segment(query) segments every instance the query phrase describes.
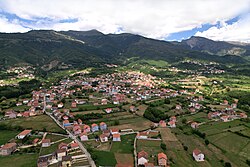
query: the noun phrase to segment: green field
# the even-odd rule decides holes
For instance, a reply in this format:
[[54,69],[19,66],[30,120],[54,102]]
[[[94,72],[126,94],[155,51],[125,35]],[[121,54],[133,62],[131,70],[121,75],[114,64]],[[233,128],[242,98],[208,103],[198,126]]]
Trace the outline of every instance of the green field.
[[58,135],[47,134],[46,137],[46,139],[51,139],[51,142],[55,142],[59,140],[65,139],[66,137]]
[[[249,143],[249,139],[245,137],[242,137],[236,134],[229,132],[226,132],[218,134],[211,136],[209,136],[208,139],[214,144],[220,148],[228,152],[237,154],[237,153],[241,152],[242,149]],[[250,156],[250,151],[249,154],[248,152],[249,156]]]
[[25,129],[30,129],[34,130],[43,131],[45,130],[49,132],[65,133],[49,116],[45,115],[40,115],[38,116],[30,117],[26,118],[10,119],[11,120],[2,121],[1,124],[6,124],[10,126],[20,126]]
[[37,166],[37,162],[38,154],[15,154],[13,155],[8,156],[4,157],[1,157],[0,155],[0,164],[1,164],[0,166],[5,167],[35,167]]
[[218,157],[223,155],[225,156],[223,159],[227,158],[231,163],[232,165],[236,166],[240,166],[244,167],[247,166],[246,161],[250,156],[250,149],[249,130],[248,123],[243,122],[239,120],[233,120],[235,121],[227,122],[219,122],[211,123],[204,125],[203,124],[199,130],[207,134],[207,138],[212,145],[213,145],[221,151],[221,153],[216,153],[217,158]]
[[185,118],[187,121],[188,123],[188,121],[203,122],[207,122],[210,120],[207,118],[207,114],[203,112],[197,112],[199,113],[191,114],[190,114],[186,116],[178,117],[178,120],[181,124],[181,120]]
[[84,111],[98,110],[103,109],[110,108],[114,108],[118,106],[119,105],[111,104],[103,105],[99,105],[87,104],[77,105],[77,108],[72,108],[71,107],[71,105],[72,99],[66,99],[66,103],[64,105],[65,108],[71,108],[72,112],[83,112],[84,115]]
[[144,118],[140,117],[132,117],[134,118],[126,119],[119,120],[119,125],[115,126],[111,126],[110,128],[117,128],[121,130],[124,129],[132,129],[136,131],[140,131],[144,130],[149,129],[152,124],[152,122]]
[[250,137],[250,128],[247,129],[239,132],[242,134],[246,136]]
[[[91,150],[90,152],[97,165],[104,166],[115,166],[117,162],[124,162],[124,158],[127,158],[127,161],[125,160],[126,163],[133,164],[133,159],[134,161],[133,154],[133,148],[134,140],[136,135],[135,134],[131,134],[129,135],[125,135],[121,136],[121,142],[111,142],[110,140],[110,143],[102,143],[94,141],[88,141],[83,143]],[[96,147],[99,146],[98,148]]]
[[96,163],[96,165],[105,166],[115,166],[117,162],[116,161],[115,156],[113,152],[101,151],[95,151],[97,150],[93,151],[92,156],[93,160],[94,159]]
[[225,129],[236,127],[242,125],[240,124],[245,124],[242,121],[238,120],[233,120],[235,121],[225,122],[221,122],[221,121],[205,124],[200,126],[199,129],[201,131],[205,133],[209,136],[210,135],[217,134],[215,133],[220,133]]
[[2,145],[9,141],[10,139],[15,138],[15,136],[20,132],[13,130],[1,130],[0,133],[0,145]]
[[133,148],[134,140],[136,135],[135,134],[131,134],[129,135],[125,135],[121,136],[121,142],[114,142],[112,143],[111,152],[118,153],[133,153]]
[[157,154],[161,152],[163,152],[165,151],[161,149],[160,144],[161,146],[161,141],[157,141],[141,140],[137,140],[137,145],[136,143],[137,149],[137,153],[143,150],[147,152],[150,157],[149,160],[149,162],[151,162],[155,164],[157,164],[157,159],[153,157],[157,157]]
[[13,109],[15,111],[24,112],[22,111],[26,111],[31,107],[24,105],[19,106],[11,107],[11,109]]

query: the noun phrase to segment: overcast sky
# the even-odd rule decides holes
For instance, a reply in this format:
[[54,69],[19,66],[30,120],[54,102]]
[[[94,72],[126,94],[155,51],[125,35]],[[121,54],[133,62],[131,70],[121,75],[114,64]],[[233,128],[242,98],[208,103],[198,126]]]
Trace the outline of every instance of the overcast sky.
[[62,30],[87,30],[96,29],[104,33],[133,33],[156,39],[173,40],[180,40],[188,38],[193,35],[206,37],[211,39],[218,40],[250,42],[250,0],[0,0],[0,32],[26,32],[33,29],[51,29],[59,31]]

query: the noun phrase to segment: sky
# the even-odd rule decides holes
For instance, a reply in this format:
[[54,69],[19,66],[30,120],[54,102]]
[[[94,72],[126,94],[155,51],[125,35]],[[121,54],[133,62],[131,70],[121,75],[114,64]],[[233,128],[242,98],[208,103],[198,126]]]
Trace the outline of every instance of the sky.
[[26,32],[32,30],[50,29],[58,31],[65,31],[70,30],[85,31],[95,29],[106,34],[111,33],[130,33],[142,35],[151,38],[170,41],[186,39],[192,36],[201,36],[215,40],[226,41],[237,41],[250,43],[250,0],[0,0],[0,32],[5,32],[9,33],[16,32]]

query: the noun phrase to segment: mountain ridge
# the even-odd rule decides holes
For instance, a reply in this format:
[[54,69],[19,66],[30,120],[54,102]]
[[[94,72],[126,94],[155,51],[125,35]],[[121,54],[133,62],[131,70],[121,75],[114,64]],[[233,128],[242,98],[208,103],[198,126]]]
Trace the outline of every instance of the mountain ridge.
[[216,41],[206,38],[197,36],[193,36],[188,39],[180,41],[180,45],[187,47],[188,47],[193,50],[196,50],[206,52],[211,54],[224,55],[228,54],[245,56],[249,55],[249,53],[250,45],[248,45],[247,43],[243,44],[245,45],[230,41]]
[[[33,30],[26,33],[0,33],[0,57],[1,61],[0,65],[2,67],[19,63],[27,63],[41,67],[55,60],[61,62],[75,66],[73,67],[87,66],[85,67],[106,63],[112,63],[123,64],[128,58],[135,57],[139,57],[143,59],[148,59],[163,60],[172,63],[187,59],[195,59],[207,61],[213,61],[221,63],[231,63],[236,64],[249,62],[244,57],[249,51],[246,46],[245,53],[240,55],[235,54],[226,54],[218,56],[217,53],[211,52],[206,52],[207,45],[218,52],[222,48],[228,48],[229,50],[238,45],[220,43],[207,39],[193,37],[178,43],[147,38],[142,36],[127,33],[119,34],[104,34],[96,30],[84,31],[71,31],[37,30]],[[211,47],[210,45],[219,45],[218,49],[215,46]],[[190,48],[190,43],[195,46]]]

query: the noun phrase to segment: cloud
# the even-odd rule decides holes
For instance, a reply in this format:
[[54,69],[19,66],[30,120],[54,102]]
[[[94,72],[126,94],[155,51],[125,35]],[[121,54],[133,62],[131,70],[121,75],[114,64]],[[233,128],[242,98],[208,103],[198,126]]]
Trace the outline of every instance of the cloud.
[[[32,22],[23,24],[34,29],[76,30],[83,30],[96,29],[105,33],[125,32],[143,35],[149,37],[160,39],[166,38],[170,34],[193,29],[204,24],[215,24],[218,22],[223,22],[237,16],[250,9],[250,0],[199,0],[159,0],[155,1],[151,0],[75,0],[35,0],[12,0],[8,1],[0,0],[0,10],[14,14],[23,19],[32,20]],[[66,20],[68,19],[76,19],[76,22],[60,22],[60,20]],[[51,21],[47,21],[48,17]]]
[[212,27],[205,31],[196,33],[195,36],[200,36],[208,38],[215,40],[226,41],[235,41],[250,42],[250,14],[248,14],[232,24],[231,25],[224,22],[225,23],[220,24],[220,27]]
[[0,32],[8,32],[6,33],[13,32],[26,32],[30,30],[30,28],[26,28],[20,25],[20,22],[17,20],[13,20],[11,21],[9,20],[5,17],[0,15]]

